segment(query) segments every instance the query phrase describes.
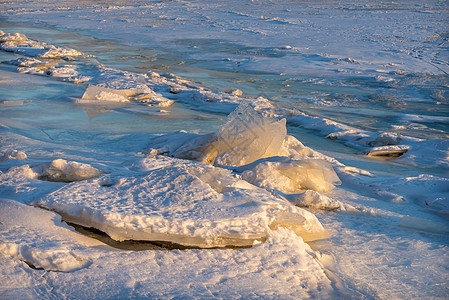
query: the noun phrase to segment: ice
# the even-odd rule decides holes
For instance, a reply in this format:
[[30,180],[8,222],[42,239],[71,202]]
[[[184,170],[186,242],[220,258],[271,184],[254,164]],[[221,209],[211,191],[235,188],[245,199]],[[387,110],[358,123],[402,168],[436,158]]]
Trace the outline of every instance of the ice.
[[332,167],[330,163],[324,160],[310,159],[298,160],[282,157],[274,157],[260,160],[248,165],[242,166],[236,170],[240,173],[243,179],[251,183],[264,188],[278,190],[285,193],[297,193],[306,190],[314,190],[320,192],[328,192],[337,184],[342,184]]
[[[278,228],[268,241],[248,249],[240,249],[169,251],[131,251],[103,250],[104,246],[94,246],[90,248],[77,249],[77,253],[87,255],[92,258],[87,268],[83,268],[67,273],[34,270],[19,261],[4,255],[0,251],[0,275],[7,280],[8,286],[1,291],[2,297],[12,298],[16,296],[45,298],[54,297],[62,298],[67,295],[75,295],[81,299],[88,298],[94,295],[99,298],[145,298],[157,296],[163,298],[206,298],[216,295],[227,298],[250,297],[277,298],[318,297],[335,295],[331,282],[316,259],[311,249],[292,232],[284,228]],[[53,233],[58,235],[59,226],[52,226]]]
[[17,202],[0,198],[0,252],[7,255],[23,261],[32,267],[49,271],[68,272],[72,272],[88,266],[90,262],[88,258],[80,256],[76,253],[77,247],[81,247],[99,245],[100,243],[85,237],[70,230],[68,226],[62,223],[59,216],[53,213],[21,204]]
[[107,88],[99,86],[89,85],[82,97],[81,100],[77,100],[76,103],[85,104],[100,104],[101,101],[120,102],[132,102],[130,101],[138,102],[144,104],[148,106],[161,107],[168,107],[172,105],[174,101],[163,97],[146,86],[140,86],[135,88],[125,89],[117,89]]
[[27,160],[27,156],[25,152],[17,150],[9,150],[3,154],[3,157],[0,157],[0,161],[4,161],[10,159]]
[[64,182],[68,182],[84,180],[97,177],[104,173],[103,171],[96,169],[89,165],[73,161],[67,161],[63,159],[56,159],[51,162],[48,166],[44,166],[42,171],[40,175],[39,174],[39,179],[43,180]]
[[[274,222],[282,227],[286,221],[279,216],[289,215],[287,226],[291,227],[306,240],[321,238],[326,232],[313,214],[293,206],[284,200],[272,196],[267,192],[239,180],[228,171],[202,163],[193,162],[188,164],[180,160],[168,158],[159,159],[147,158],[161,167],[128,177],[105,175],[92,180],[76,182],[62,188],[39,201],[35,205],[58,212],[68,221],[88,227],[93,227],[103,231],[116,240],[141,240],[166,241],[188,246],[203,247],[250,246],[257,240],[265,240],[267,229]],[[175,162],[167,165],[167,160]]]
[[[176,157],[202,161],[212,164],[226,166],[241,166],[255,161],[262,158],[278,155],[286,135],[285,119],[279,120],[265,116],[259,112],[255,111],[249,104],[243,103],[232,113],[228,117],[228,121],[222,125],[217,133],[200,136],[195,139],[188,141],[183,145],[173,146],[162,146],[159,152],[168,154]],[[161,139],[157,139],[152,142],[153,148],[161,145]]]
[[82,100],[100,100],[118,102],[129,102],[128,97],[136,93],[129,90],[119,90],[111,89],[95,86],[90,85],[86,90],[82,96]]
[[31,40],[27,38],[24,34],[18,33],[13,33],[15,34],[1,32],[0,39],[0,49],[6,51],[15,52],[29,56],[43,58],[48,58],[52,59],[59,58],[64,58],[64,59],[81,56],[84,56],[84,54],[74,49],[64,48],[38,41]]
[[[245,249],[197,249],[182,251],[126,251],[79,243],[80,234],[73,235],[56,214],[26,206],[19,207],[26,224],[2,205],[0,231],[0,243],[4,243],[0,257],[0,298],[121,298],[199,298],[336,299],[448,297],[448,264],[448,138],[447,100],[449,95],[446,33],[447,3],[435,0],[394,2],[346,1],[335,3],[302,2],[300,6],[280,1],[164,1],[155,3],[139,0],[123,5],[124,1],[39,0],[31,1],[3,1],[0,6],[5,31],[27,34],[2,34],[0,85],[1,132],[0,157],[14,149],[26,153],[28,161],[7,157],[0,162],[0,195],[25,203],[43,201],[69,219],[103,228],[117,238],[139,238],[145,227],[168,229],[162,233],[165,240],[193,240],[210,232],[209,241],[223,232],[227,245],[250,246]],[[320,160],[327,162],[319,167],[326,171],[330,163],[343,183],[326,193],[313,190],[289,193],[273,188],[260,188],[244,180],[236,170],[248,166],[235,149],[214,160],[215,166],[198,162],[220,133],[215,132],[224,116],[245,102],[274,123],[285,118],[289,130],[276,154],[249,163],[252,167],[280,161],[290,168],[301,162]],[[58,158],[84,163],[107,172],[95,178],[68,183],[38,180],[45,168]],[[88,84],[116,91],[136,89],[136,95],[125,96],[129,102],[104,101],[115,94],[95,99],[80,99]],[[303,242],[310,232],[303,230],[311,219],[294,205],[311,209],[326,230],[311,233],[314,238],[333,235],[326,240]],[[177,220],[172,216],[184,213],[173,204],[183,198],[200,202],[210,200],[209,210],[187,210],[185,219]],[[148,221],[138,203],[151,208],[150,193],[158,206],[174,213],[151,211]],[[86,56],[71,56],[56,44],[97,55],[96,59]],[[231,166],[217,163],[221,159],[227,164],[234,159],[247,165]],[[205,226],[215,216],[223,226]],[[263,228],[264,236],[253,236],[252,228]],[[167,224],[150,220],[159,212]],[[37,230],[41,224],[51,224],[47,233]],[[153,136],[151,153],[145,153],[148,140]],[[88,261],[78,269],[73,258]],[[196,237],[193,220],[200,223]],[[190,160],[170,158],[175,154]],[[388,156],[380,159],[366,154]],[[43,75],[35,78],[22,73]],[[180,231],[188,238],[175,236]],[[63,265],[68,261],[75,269]]]
[[415,217],[408,216],[404,216],[401,221],[400,226],[404,227],[418,230],[422,231],[440,233],[446,234],[449,233],[449,226],[446,225],[442,223]]
[[410,146],[400,145],[396,145],[398,146],[387,146],[375,147],[370,150],[367,154],[368,156],[373,157],[397,157],[401,156],[409,150]]
[[331,211],[336,211],[359,212],[370,212],[363,207],[356,207],[352,205],[332,198],[312,190],[308,190],[301,194],[297,194],[285,195],[286,199],[287,199],[294,204],[300,207],[304,207],[309,209]]
[[262,158],[273,156],[277,154],[286,136],[286,123],[285,119],[279,120],[264,116],[256,111],[250,106],[246,104],[241,104],[235,111],[228,116],[228,122],[221,127],[217,134],[216,140],[205,150],[204,156],[208,162],[226,166],[239,166],[248,164]]
[[154,153],[163,154],[186,159],[202,161],[219,166],[227,166],[240,167],[235,170],[240,173],[243,179],[257,186],[269,189],[274,189],[287,193],[295,193],[310,189],[322,192],[328,192],[337,184],[341,184],[329,161],[316,159],[321,156],[305,146],[295,138],[286,134],[285,119],[279,121],[271,117],[265,116],[244,102],[232,113],[228,117],[228,121],[215,133],[204,135],[198,135],[181,132],[156,138],[151,143]]

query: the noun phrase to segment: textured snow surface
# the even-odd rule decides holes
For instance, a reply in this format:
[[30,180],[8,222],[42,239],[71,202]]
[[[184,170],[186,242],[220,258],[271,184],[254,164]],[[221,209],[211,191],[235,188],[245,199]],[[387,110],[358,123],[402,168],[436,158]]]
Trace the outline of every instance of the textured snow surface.
[[49,271],[71,272],[88,266],[90,262],[88,258],[82,255],[76,254],[78,248],[97,245],[96,241],[74,232],[65,223],[61,222],[60,217],[53,213],[38,209],[10,200],[0,199],[0,220],[1,224],[0,229],[0,252],[7,255],[25,262],[35,268],[40,268]]
[[234,177],[229,171],[220,169],[201,163],[186,163],[180,160],[163,157],[148,158],[149,170],[143,174],[125,177],[106,175],[93,180],[71,184],[51,194],[34,205],[62,213],[69,221],[88,227],[94,227],[107,233],[116,240],[152,240],[172,242],[186,246],[212,247],[252,245],[254,240],[265,240],[267,229],[282,226],[290,228],[306,240],[313,240],[327,235],[325,231],[313,214],[293,206],[284,200],[275,197]]
[[[1,199],[0,204],[0,272],[3,282],[8,284],[7,288],[3,286],[0,290],[2,297],[35,297],[44,298],[74,295],[78,298],[85,299],[94,296],[100,299],[142,297],[247,297],[306,297],[332,294],[331,284],[316,260],[313,252],[305,243],[289,230],[282,228],[269,233],[267,241],[252,248],[239,250],[220,250],[150,251],[118,251],[72,230],[60,221],[60,217],[54,213],[31,207],[13,201]],[[32,266],[38,270],[30,269],[25,263]]]
[[329,162],[322,160],[311,159],[297,160],[293,160],[289,158],[279,157],[272,157],[274,158],[261,160],[239,168],[236,170],[240,172],[243,179],[260,187],[279,190],[285,193],[295,193],[307,190],[314,190],[320,192],[327,192],[334,188],[334,184],[340,184],[340,180]]

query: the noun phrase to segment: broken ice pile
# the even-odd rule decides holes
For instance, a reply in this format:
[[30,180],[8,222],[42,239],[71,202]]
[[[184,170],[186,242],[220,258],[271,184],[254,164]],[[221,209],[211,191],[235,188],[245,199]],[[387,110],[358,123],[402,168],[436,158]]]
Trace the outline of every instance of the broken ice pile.
[[104,101],[115,102],[132,102],[130,101],[138,102],[144,104],[148,106],[159,107],[168,107],[172,105],[174,101],[166,98],[159,94],[155,92],[147,86],[141,84],[139,88],[121,89],[116,89],[101,87],[102,86],[89,85],[82,97],[77,103],[82,104],[97,104],[101,101],[104,105]]
[[258,241],[265,241],[270,231],[282,226],[290,229],[307,241],[327,237],[328,234],[314,215],[236,177],[231,171],[209,165],[202,162],[194,162],[161,156],[144,158],[129,176],[106,174],[94,179],[73,182],[38,201],[34,205],[60,213],[64,220],[84,226],[96,228],[106,233],[112,238],[120,241],[125,240],[158,241],[169,242],[185,246],[205,248],[235,246],[242,247],[251,246]]
[[64,59],[80,56],[84,56],[84,54],[74,49],[60,47],[43,42],[28,39],[25,34],[16,33],[12,34],[10,33],[6,33],[0,30],[0,49],[6,51],[22,54],[27,56],[43,58],[66,58]]
[[174,157],[192,160],[203,161],[216,166],[233,167],[236,172],[241,173],[243,179],[260,187],[280,190],[285,193],[295,193],[311,189],[320,192],[327,192],[340,182],[338,177],[328,161],[315,158],[319,156],[312,150],[304,146],[295,137],[287,135],[285,118],[280,120],[269,116],[265,116],[255,110],[248,103],[242,103],[234,112],[230,114],[226,123],[222,125],[217,133],[202,135],[180,132],[159,137],[152,141],[152,153],[168,155]]
[[[286,133],[285,121],[264,116],[244,103],[236,109],[217,133],[202,136],[188,133],[177,133],[158,137],[153,143],[160,142],[160,149],[130,166],[127,174],[96,174],[96,178],[72,182],[34,203],[36,206],[57,212],[67,221],[86,227],[93,227],[106,233],[115,240],[133,240],[169,242],[189,247],[211,248],[216,247],[246,247],[267,239],[270,231],[282,227],[290,229],[306,241],[328,237],[328,233],[313,214],[268,191],[267,187],[288,192],[296,192],[311,189],[322,191],[330,190],[338,179],[328,161],[313,158],[314,152]],[[154,154],[164,153],[175,157]]]

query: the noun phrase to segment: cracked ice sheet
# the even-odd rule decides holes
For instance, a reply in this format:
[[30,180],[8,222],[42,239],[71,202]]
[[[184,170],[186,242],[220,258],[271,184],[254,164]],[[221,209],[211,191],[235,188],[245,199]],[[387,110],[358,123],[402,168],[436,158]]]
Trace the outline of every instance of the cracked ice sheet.
[[[268,232],[268,240],[248,249],[230,250],[140,251],[117,251],[97,241],[77,233],[61,222],[56,214],[9,200],[1,200],[1,229],[0,238],[2,246],[7,243],[41,250],[41,257],[58,251],[89,258],[89,263],[80,268],[58,272],[31,269],[24,261],[32,262],[1,248],[0,254],[0,278],[3,283],[8,282],[8,287],[1,285],[0,290],[0,298],[16,297],[48,299],[64,297],[70,295],[79,299],[86,299],[94,295],[98,299],[141,297],[223,297],[227,298],[240,297],[289,298],[330,297],[333,293],[332,286],[309,246],[292,232],[283,228]],[[66,256],[52,262],[61,264],[70,262],[71,256]]]

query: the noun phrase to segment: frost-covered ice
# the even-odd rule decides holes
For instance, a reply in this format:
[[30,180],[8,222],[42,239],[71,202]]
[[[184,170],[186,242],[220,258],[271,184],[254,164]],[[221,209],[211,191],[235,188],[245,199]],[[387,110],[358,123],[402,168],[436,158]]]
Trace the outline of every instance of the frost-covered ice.
[[[0,273],[0,298],[185,298],[263,298],[274,299],[322,298],[364,299],[368,298],[445,299],[448,294],[449,229],[448,61],[447,40],[447,3],[438,0],[401,2],[343,1],[336,3],[268,1],[112,1],[2,1],[0,9],[5,22],[0,35]],[[136,251],[156,241],[158,250]],[[60,219],[77,224],[78,232]],[[119,250],[126,242],[135,250]]]
[[19,33],[6,33],[0,30],[0,49],[7,51],[19,53],[28,56],[36,57],[41,58],[64,58],[66,59],[79,56],[83,56],[84,54],[74,49],[71,49],[59,47],[44,42],[31,40],[26,37],[26,35]]
[[[181,251],[159,251],[123,252],[115,250],[100,242],[73,231],[70,227],[61,222],[59,215],[12,201],[1,199],[0,255],[1,275],[8,283],[8,288],[1,288],[2,297],[47,297],[49,292],[58,297],[73,295],[85,299],[94,295],[99,298],[127,297],[137,297],[144,298],[156,295],[163,297],[209,297],[213,295],[231,297],[271,297],[275,295],[283,297],[332,295],[331,283],[315,259],[313,251],[290,231],[280,227],[274,235],[270,231],[268,241],[250,249],[210,251],[191,250]],[[255,281],[250,285],[246,284]]]
[[34,268],[40,268],[49,271],[71,272],[79,269],[88,266],[90,262],[88,258],[76,254],[77,248],[99,245],[100,243],[74,232],[65,223],[61,222],[60,217],[56,214],[38,209],[10,200],[0,199],[0,219],[1,224],[0,251],[4,254],[20,260],[28,264]]
[[58,212],[71,222],[101,230],[116,240],[142,240],[171,242],[185,246],[208,247],[241,246],[251,246],[256,240],[265,241],[268,228],[279,227],[288,227],[308,242],[328,235],[313,214],[296,207],[234,177],[229,171],[223,170],[204,164],[190,164],[174,159],[156,157],[147,162],[151,169],[144,173],[125,177],[106,175],[97,179],[72,184],[53,193],[34,204]]

